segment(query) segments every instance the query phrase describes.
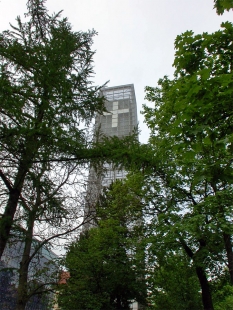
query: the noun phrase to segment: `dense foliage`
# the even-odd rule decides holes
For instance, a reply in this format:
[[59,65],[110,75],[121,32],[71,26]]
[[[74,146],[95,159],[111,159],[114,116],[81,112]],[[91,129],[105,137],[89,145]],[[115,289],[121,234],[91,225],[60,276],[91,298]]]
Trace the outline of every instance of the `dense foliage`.
[[202,297],[204,309],[213,309],[210,279],[217,279],[223,275],[226,266],[229,272],[229,284],[233,284],[232,220],[232,190],[233,172],[232,168],[233,116],[232,112],[233,84],[232,59],[233,55],[233,25],[229,22],[222,24],[222,29],[212,34],[195,35],[190,30],[178,36],[175,42],[176,55],[174,63],[175,70],[174,79],[164,78],[159,81],[159,86],[155,88],[146,87],[146,98],[154,104],[154,108],[144,107],[144,114],[148,125],[151,130],[150,143],[154,151],[154,159],[158,164],[144,175],[147,186],[146,196],[148,204],[154,211],[154,216],[151,221],[151,228],[154,233],[152,244],[156,251],[183,251],[187,256],[190,267],[194,267],[202,290]]
[[[113,154],[112,148],[117,149],[121,145],[121,153],[117,156],[122,158],[122,152],[128,149],[130,143],[127,139],[121,143],[118,139],[104,140],[93,147],[93,141],[88,128],[97,113],[102,113],[104,109],[104,100],[99,93],[100,87],[93,86],[91,79],[93,72],[93,53],[92,49],[93,37],[97,34],[94,30],[86,32],[74,32],[66,18],[62,18],[60,13],[50,16],[45,6],[45,0],[27,0],[27,10],[24,20],[17,16],[17,25],[0,34],[0,160],[1,164],[0,175],[1,202],[0,233],[0,258],[6,248],[11,246],[12,241],[22,244],[23,250],[18,254],[22,256],[14,259],[19,268],[17,309],[24,309],[28,300],[34,293],[42,294],[44,290],[51,289],[51,283],[57,282],[57,278],[52,279],[45,266],[40,265],[42,260],[38,260],[38,265],[32,269],[33,258],[37,257],[43,248],[51,249],[51,241],[60,236],[64,238],[82,225],[82,209],[84,196],[81,192],[82,174],[91,159],[102,162],[106,158],[110,159]],[[43,276],[43,282],[32,288],[28,283],[34,279],[42,278],[42,269],[48,277]],[[36,234],[39,241],[36,247],[32,247],[33,239]]]
[[[0,187],[1,191],[0,244],[0,258],[12,239],[23,244],[18,272],[19,276],[17,288],[12,289],[17,310],[25,309],[26,304],[36,300],[56,282],[56,278],[51,279],[51,268],[39,264],[32,269],[32,261],[37,255],[40,261],[42,248],[51,244],[51,240],[60,236],[67,236],[82,225],[82,207],[85,203],[80,191],[80,180],[83,170],[90,161],[97,170],[106,162],[114,162],[117,168],[124,164],[131,172],[126,180],[114,184],[108,192],[101,196],[96,208],[96,227],[84,232],[69,248],[64,264],[71,273],[66,285],[60,285],[59,303],[62,309],[76,309],[85,310],[128,309],[133,300],[152,309],[180,309],[199,310],[203,304],[204,309],[231,309],[233,305],[232,293],[233,279],[232,221],[233,177],[232,157],[233,149],[233,24],[227,22],[222,24],[222,29],[212,34],[195,35],[191,30],[177,36],[175,43],[174,78],[160,78],[157,87],[146,87],[146,98],[154,107],[144,106],[145,120],[151,132],[148,145],[139,145],[136,136],[119,139],[115,137],[98,137],[93,140],[87,129],[96,114],[104,112],[104,99],[99,96],[100,87],[93,87],[90,79],[93,73],[93,52],[91,48],[96,31],[74,32],[66,18],[62,18],[60,13],[50,16],[45,6],[45,0],[28,0],[25,20],[17,19],[17,25],[0,34]],[[218,15],[233,8],[233,0],[214,0]],[[2,305],[10,300],[6,288],[1,286]],[[10,286],[9,274],[2,270],[1,279],[6,286]],[[39,237],[39,242],[33,239],[35,234]]]
[[214,7],[219,15],[223,14],[225,10],[228,11],[233,8],[233,1],[231,0],[214,0]]
[[112,309],[125,310],[130,309],[130,305],[133,300],[145,305],[147,291],[146,293],[144,254],[138,238],[138,227],[133,227],[132,222],[130,228],[127,224],[130,220],[127,214],[127,206],[123,209],[121,205],[122,201],[130,203],[124,195],[127,192],[122,193],[123,185],[117,183],[104,199],[97,213],[98,221],[98,226],[82,233],[79,239],[70,246],[65,261],[65,265],[70,273],[70,277],[66,284],[60,286],[59,303],[60,309],[101,310]]
[[[227,309],[232,307],[233,262],[232,241],[232,202],[233,194],[232,183],[233,179],[232,160],[233,127],[232,118],[233,77],[232,73],[233,45],[233,24],[224,22],[222,29],[212,34],[195,35],[190,30],[178,36],[175,42],[176,55],[174,63],[175,71],[173,79],[166,77],[160,80],[157,87],[146,87],[146,98],[154,107],[144,106],[144,113],[146,122],[151,131],[149,143],[140,147],[142,155],[137,157],[137,161],[127,179],[114,185],[108,194],[100,212],[99,228],[93,229],[96,233],[101,230],[102,221],[109,221],[111,225],[104,226],[109,237],[112,233],[113,222],[119,217],[125,221],[119,223],[125,227],[138,227],[138,238],[145,254],[144,263],[147,281],[148,301],[151,309],[201,309]],[[136,221],[140,218],[147,224],[142,226]],[[106,256],[106,262],[112,261]],[[115,232],[121,233],[114,227]],[[106,255],[109,250],[104,249]],[[127,212],[127,217],[122,216]],[[119,238],[114,236],[112,240]]]
[[[93,73],[92,62],[93,53],[91,49],[92,41],[95,32],[73,32],[69,23],[59,15],[49,16],[44,5],[44,1],[28,1],[27,21],[23,22],[17,17],[18,26],[12,26],[12,30],[4,31],[1,35],[1,55],[0,96],[1,100],[0,121],[0,135],[1,139],[0,150],[1,169],[0,173],[3,191],[0,227],[0,257],[5,247],[17,208],[21,196],[28,192],[28,187],[35,188],[35,179],[38,174],[48,184],[48,173],[55,168],[48,162],[55,158],[65,156],[69,158],[81,147],[87,143],[87,138],[79,126],[82,121],[89,123],[97,111],[101,112],[103,108],[103,98],[98,96],[99,88],[91,86],[90,77]],[[41,186],[41,195],[43,192],[43,186]]]

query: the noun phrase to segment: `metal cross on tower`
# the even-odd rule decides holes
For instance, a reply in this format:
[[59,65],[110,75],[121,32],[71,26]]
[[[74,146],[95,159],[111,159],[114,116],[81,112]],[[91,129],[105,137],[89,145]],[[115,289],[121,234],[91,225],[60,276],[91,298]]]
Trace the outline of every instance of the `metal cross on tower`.
[[113,102],[113,110],[109,112],[104,112],[103,115],[112,115],[112,127],[117,127],[118,125],[118,114],[123,113],[128,113],[129,111],[129,109],[118,109],[118,101],[114,101],[116,102]]

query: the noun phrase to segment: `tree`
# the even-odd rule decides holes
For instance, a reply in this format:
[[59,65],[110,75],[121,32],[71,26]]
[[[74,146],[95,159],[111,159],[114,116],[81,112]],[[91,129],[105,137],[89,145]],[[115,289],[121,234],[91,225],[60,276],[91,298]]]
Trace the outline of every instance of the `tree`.
[[[80,186],[83,169],[88,167],[90,161],[101,161],[122,158],[122,153],[127,153],[134,139],[106,139],[100,143],[92,140],[92,136],[85,126],[89,126],[96,113],[102,113],[104,109],[104,99],[99,94],[100,87],[93,87],[90,79],[93,73],[93,52],[91,48],[95,31],[83,32],[74,32],[66,18],[62,19],[60,13],[50,16],[47,11],[44,0],[28,0],[27,5],[28,11],[24,22],[17,16],[17,26],[11,26],[11,30],[3,32],[0,37],[0,96],[1,100],[0,117],[0,156],[1,166],[0,173],[1,185],[0,252],[1,257],[9,239],[14,234],[18,238],[19,234],[14,231],[20,231],[20,240],[25,245],[19,269],[18,299],[17,304],[18,309],[24,309],[27,301],[35,292],[41,294],[43,290],[34,285],[30,286],[32,280],[29,274],[33,259],[45,246],[49,247],[52,241],[68,236],[82,225],[80,219],[83,214],[83,199],[80,199]],[[36,234],[40,241],[35,248],[31,247]],[[37,283],[40,287],[47,288],[45,283]],[[116,145],[120,151],[115,155]]]
[[216,310],[220,310],[225,309],[223,310],[231,309],[233,305],[233,301],[232,294],[233,288],[229,283],[229,274],[226,270],[218,279],[215,279],[212,284],[212,288],[213,296],[214,306]]
[[[1,107],[0,111],[1,123],[0,131],[1,143],[1,167],[0,176],[5,189],[2,198],[2,216],[0,222],[0,257],[6,244],[20,197],[25,189],[24,185],[31,171],[40,171],[42,162],[48,162],[56,157],[66,156],[67,160],[74,154],[78,152],[79,147],[88,144],[87,138],[80,127],[80,123],[89,123],[95,114],[103,110],[103,99],[99,95],[99,88],[91,85],[90,77],[93,73],[92,62],[93,53],[91,49],[92,41],[95,31],[83,32],[73,32],[67,20],[60,17],[60,13],[53,16],[49,16],[43,1],[35,0],[29,0],[27,4],[28,10],[27,21],[23,22],[17,17],[18,27],[12,26],[12,30],[4,31],[1,35],[0,41],[1,65],[0,86]],[[52,167],[48,163],[46,169],[51,171]]]
[[140,295],[140,279],[137,278],[137,270],[134,270],[135,266],[127,253],[127,249],[122,240],[122,231],[116,228],[115,223],[108,221],[111,227],[93,228],[87,232],[85,236],[81,236],[78,242],[70,247],[66,260],[66,266],[71,274],[67,284],[62,286],[59,297],[59,304],[62,309],[129,309],[129,304],[134,300],[142,301],[144,297]]
[[[54,290],[57,286],[58,278],[59,261],[52,254],[51,249],[55,247],[59,239],[63,238],[63,243],[69,238],[71,233],[77,231],[81,226],[83,222],[83,216],[80,206],[82,202],[78,197],[77,186],[81,186],[75,182],[70,183],[70,180],[76,175],[78,167],[73,166],[71,170],[66,168],[62,169],[63,174],[61,178],[60,170],[53,169],[53,177],[48,178],[48,174],[44,172],[34,176],[34,184],[35,188],[30,190],[24,198],[24,209],[19,205],[18,210],[21,214],[20,218],[17,217],[19,234],[12,231],[12,237],[9,241],[8,248],[12,242],[17,242],[23,248],[22,253],[19,253],[22,257],[18,259],[19,267],[18,273],[19,277],[17,288],[17,309],[25,309],[26,304],[34,297],[43,295]],[[73,194],[69,193],[66,182],[69,181],[69,191],[74,190]]]
[[156,249],[156,242],[150,249],[148,254],[151,265],[151,269],[148,273],[149,290],[149,301],[153,309],[161,310],[166,309],[200,310],[202,306],[199,285],[195,272],[195,268],[190,264],[188,259],[184,253],[175,251],[170,249],[163,252]]
[[233,8],[233,1],[231,0],[214,0],[214,7],[216,10],[218,15],[219,15],[223,14],[226,9],[228,11]]
[[147,202],[155,211],[152,227],[158,238],[158,233],[167,245],[174,243],[185,251],[191,262],[195,267],[202,289],[203,304],[205,309],[213,309],[210,286],[208,278],[220,276],[222,264],[227,263],[231,281],[233,284],[232,227],[231,223],[232,215],[232,114],[231,108],[232,96],[232,58],[233,54],[232,45],[232,37],[233,25],[225,22],[222,26],[223,30],[210,34],[195,35],[190,31],[178,36],[175,42],[176,55],[174,63],[175,68],[174,79],[170,80],[167,76],[160,80],[158,88],[146,87],[147,99],[155,104],[154,108],[145,107],[144,112],[148,126],[151,130],[150,143],[154,151],[156,166],[145,177],[147,184]]
[[[65,265],[70,273],[70,277],[66,285],[61,285],[59,296],[59,306],[64,309],[128,309],[131,302],[135,300],[142,304],[145,304],[146,293],[145,278],[145,266],[142,258],[143,252],[136,251],[135,248],[139,248],[140,242],[137,237],[137,245],[133,236],[136,232],[131,228],[127,227],[126,212],[122,207],[121,203],[124,198],[124,194],[118,191],[124,187],[118,182],[102,201],[97,212],[98,223],[98,227],[91,229],[80,235],[80,238],[69,247],[65,261]],[[116,192],[121,195],[115,196]],[[118,196],[122,197],[117,201]],[[125,205],[126,209],[129,206]]]

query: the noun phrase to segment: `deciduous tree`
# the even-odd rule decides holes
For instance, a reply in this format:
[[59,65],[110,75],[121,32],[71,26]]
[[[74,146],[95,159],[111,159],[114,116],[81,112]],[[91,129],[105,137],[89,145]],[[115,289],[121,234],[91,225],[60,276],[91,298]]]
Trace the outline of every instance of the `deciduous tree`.
[[139,202],[135,197],[130,201],[129,196],[133,197],[132,193],[125,196],[124,186],[121,182],[117,182],[102,200],[97,211],[98,227],[92,228],[79,236],[81,237],[69,247],[68,253],[65,262],[66,267],[70,273],[70,278],[65,285],[61,285],[59,297],[59,304],[62,309],[100,309],[128,309],[131,302],[135,300],[142,304],[146,303],[145,263],[144,258],[144,253],[139,236],[140,226],[134,227],[133,220],[143,220],[135,212],[131,222],[129,213],[133,214],[131,205],[138,206]]
[[214,0],[214,7],[216,10],[218,15],[219,15],[223,14],[225,10],[228,11],[233,8],[233,1],[231,0]]
[[213,309],[208,278],[218,276],[216,272],[225,261],[229,271],[231,282],[233,284],[232,219],[232,128],[232,85],[233,81],[232,64],[233,54],[232,43],[233,24],[224,22],[222,29],[212,34],[195,35],[190,30],[178,36],[175,42],[176,55],[174,63],[175,71],[173,80],[166,77],[160,80],[158,88],[146,87],[147,99],[155,104],[154,108],[145,107],[144,112],[148,126],[151,130],[150,143],[153,149],[156,165],[148,174],[147,180],[148,188],[148,204],[155,209],[154,225],[155,229],[167,244],[174,242],[184,250],[194,265],[202,288],[203,305],[205,309]]

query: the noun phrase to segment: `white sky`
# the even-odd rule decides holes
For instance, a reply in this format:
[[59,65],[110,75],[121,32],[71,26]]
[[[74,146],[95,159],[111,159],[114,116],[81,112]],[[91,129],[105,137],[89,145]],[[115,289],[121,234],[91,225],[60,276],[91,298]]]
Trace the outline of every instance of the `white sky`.
[[[174,41],[176,36],[187,30],[193,30],[195,34],[206,32],[210,33],[219,29],[222,21],[233,21],[233,12],[228,13],[218,16],[213,8],[213,0],[47,0],[47,7],[51,13],[63,10],[63,16],[68,18],[73,27],[73,31],[84,31],[94,28],[98,33],[94,40],[95,42],[93,47],[96,51],[95,59],[95,70],[96,74],[94,80],[96,85],[100,85],[110,80],[108,86],[114,86],[133,83],[135,87],[138,110],[139,125],[141,130],[141,141],[146,143],[149,132],[143,122],[143,117],[140,112],[145,96],[144,89],[146,85],[156,86],[157,81],[165,75],[172,77],[173,70],[172,65],[174,58]],[[9,22],[13,23],[17,15],[23,15],[26,10],[26,0],[0,0],[0,31],[9,29]]]

